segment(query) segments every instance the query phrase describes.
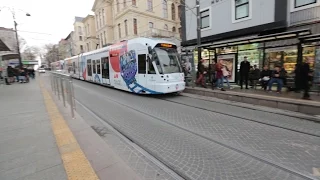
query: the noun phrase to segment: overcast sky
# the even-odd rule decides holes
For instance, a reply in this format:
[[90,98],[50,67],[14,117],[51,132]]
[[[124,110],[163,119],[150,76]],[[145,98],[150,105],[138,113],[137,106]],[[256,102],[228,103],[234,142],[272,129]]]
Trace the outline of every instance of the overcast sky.
[[[21,36],[26,40],[28,45],[33,45],[41,47],[45,44],[52,43],[58,43],[62,38],[66,38],[73,29],[74,16],[84,17],[89,14],[93,14],[91,9],[95,0],[0,0],[0,27],[13,28],[13,19],[11,13],[7,8],[3,8],[3,6],[14,8],[16,13],[16,20],[18,24],[18,30],[19,36]],[[25,16],[26,13],[30,13],[32,15],[29,17]],[[27,30],[28,32],[22,32]],[[29,32],[33,32],[35,33],[27,33]]]

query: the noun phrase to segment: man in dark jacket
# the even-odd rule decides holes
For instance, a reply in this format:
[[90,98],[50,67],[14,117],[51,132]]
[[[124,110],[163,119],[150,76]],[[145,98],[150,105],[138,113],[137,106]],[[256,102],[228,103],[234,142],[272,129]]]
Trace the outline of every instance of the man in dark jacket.
[[282,69],[281,68],[280,66],[276,66],[274,71],[272,73],[271,78],[268,85],[269,86],[268,90],[271,91],[271,90],[273,83],[277,83],[277,93],[281,93],[281,92],[283,85],[283,80],[285,76],[284,72],[280,70]]
[[244,62],[243,60],[240,64],[240,85],[242,90],[243,88],[243,81],[245,81],[246,87],[247,90],[248,88],[248,81],[250,69],[250,64],[247,60],[247,57],[244,57]]
[[301,84],[304,91],[303,99],[310,100],[310,96],[309,91],[310,87],[309,83],[311,80],[312,75],[310,69],[309,62],[310,64],[309,59],[307,62],[302,64],[301,71],[300,70],[301,76],[301,80],[302,80]]
[[267,88],[267,86],[270,80],[272,73],[268,68],[268,67],[266,64],[260,74],[260,82],[263,89],[266,90]]
[[199,84],[203,87],[206,88],[205,81],[205,76],[206,72],[203,62],[204,64],[204,60],[202,58],[200,62],[198,65],[198,70],[199,76],[196,82],[196,84],[200,85]]

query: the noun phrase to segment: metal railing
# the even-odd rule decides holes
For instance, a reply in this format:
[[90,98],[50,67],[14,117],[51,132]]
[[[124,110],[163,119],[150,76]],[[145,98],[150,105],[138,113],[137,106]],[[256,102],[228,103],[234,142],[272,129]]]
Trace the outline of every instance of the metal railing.
[[75,118],[75,114],[74,111],[76,110],[75,105],[75,101],[73,84],[73,80],[71,76],[69,75],[64,74],[56,72],[51,72],[50,74],[51,88],[55,95],[57,95],[59,100],[61,100],[62,99],[64,107],[66,107],[66,101],[69,105],[71,110],[72,118]]

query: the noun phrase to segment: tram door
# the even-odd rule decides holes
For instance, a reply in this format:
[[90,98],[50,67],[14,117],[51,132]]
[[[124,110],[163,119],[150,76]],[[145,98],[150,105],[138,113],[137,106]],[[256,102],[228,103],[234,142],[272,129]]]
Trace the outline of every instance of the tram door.
[[110,79],[109,64],[109,57],[102,57],[101,60],[102,76],[102,84],[105,84],[110,85]]
[[92,79],[92,62],[89,58],[87,61],[87,80],[91,81]]
[[138,78],[139,84],[145,87],[147,83],[146,70],[146,54],[138,54]]
[[97,61],[96,59],[95,66],[96,72],[94,78],[94,82],[98,83],[102,83],[101,80],[101,63],[99,58]]

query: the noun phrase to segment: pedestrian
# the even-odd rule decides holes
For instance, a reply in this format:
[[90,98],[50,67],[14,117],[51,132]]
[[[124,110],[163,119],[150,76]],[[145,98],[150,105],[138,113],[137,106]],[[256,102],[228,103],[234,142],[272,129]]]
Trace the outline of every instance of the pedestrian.
[[310,70],[310,60],[307,60],[306,62],[302,64],[301,71],[301,78],[302,82],[301,84],[304,91],[303,99],[308,100],[312,100],[310,99],[310,95],[309,93],[310,87],[309,83],[312,79],[312,74]]
[[212,64],[210,64],[211,69],[210,67],[211,82],[211,87],[213,91],[217,80],[216,77],[216,65],[214,61]]
[[218,61],[216,65],[216,78],[217,80],[216,85],[218,88],[219,89],[222,91],[226,91],[225,90],[223,87],[223,80],[224,78],[222,69],[223,67],[222,63],[219,61]]
[[206,88],[205,81],[205,74],[207,73],[206,71],[203,62],[204,64],[204,60],[202,58],[200,62],[198,65],[198,70],[199,76],[196,82],[197,85],[201,85],[202,87]]
[[221,65],[224,67],[222,67],[223,79],[223,83],[225,81],[226,82],[229,89],[232,89],[230,85],[229,80],[228,80],[230,76],[230,72],[226,65],[225,64]]
[[273,91],[271,90],[273,83],[277,83],[277,93],[281,93],[281,92],[283,85],[283,79],[285,76],[284,72],[282,71],[281,70],[281,66],[278,66],[278,65],[274,68],[276,69],[272,72],[271,79],[269,82],[268,86],[269,86],[268,90],[269,92]]
[[272,72],[269,70],[267,65],[266,64],[260,74],[260,80],[261,86],[266,92],[267,87],[271,77]]
[[250,69],[250,64],[247,60],[247,57],[245,56],[243,61],[240,64],[240,85],[242,90],[243,88],[243,81],[245,81],[246,89],[248,89],[248,81]]

